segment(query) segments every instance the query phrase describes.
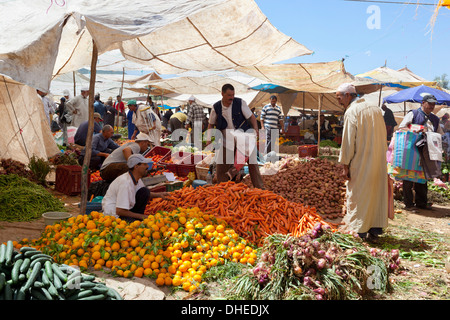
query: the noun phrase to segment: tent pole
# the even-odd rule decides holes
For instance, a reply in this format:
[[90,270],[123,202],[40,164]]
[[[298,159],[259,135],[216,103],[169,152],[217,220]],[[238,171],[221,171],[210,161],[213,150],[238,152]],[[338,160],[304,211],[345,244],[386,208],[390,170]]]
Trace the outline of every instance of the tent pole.
[[404,101],[404,117],[406,114],[406,101]]
[[73,71],[73,79],[74,93],[74,98],[76,95],[76,82],[75,71]]
[[81,188],[80,214],[85,214],[87,205],[88,187],[88,174],[89,166],[91,158],[92,150],[92,141],[94,130],[94,107],[93,109],[95,86],[96,72],[96,68],[98,57],[98,50],[95,42],[93,39],[93,48],[91,66],[88,107],[89,114],[88,127],[87,137],[86,138],[85,155],[82,167]]
[[379,98],[379,108],[381,105],[381,101],[382,91],[383,85],[380,85]]
[[[122,81],[121,85],[120,94],[119,94],[121,98],[121,102],[122,101],[123,91],[124,82],[125,68],[123,67]],[[117,132],[119,131],[119,120],[120,118],[119,109],[116,110],[118,110],[117,117],[117,131],[114,132]],[[119,104],[117,107],[119,108]]]
[[305,116],[305,92],[303,92],[303,118],[304,118],[302,122],[303,124],[303,130],[305,130],[305,119],[306,121]]
[[318,116],[318,153],[319,155],[320,147],[320,138],[321,140],[320,133],[321,126],[320,122],[320,118],[322,106],[322,99],[323,97],[321,93],[319,95],[319,99]]

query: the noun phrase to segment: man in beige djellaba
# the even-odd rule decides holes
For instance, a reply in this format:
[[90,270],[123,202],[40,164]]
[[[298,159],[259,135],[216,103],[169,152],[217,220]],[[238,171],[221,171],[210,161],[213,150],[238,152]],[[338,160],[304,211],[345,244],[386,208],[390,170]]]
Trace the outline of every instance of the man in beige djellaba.
[[89,102],[88,98],[89,94],[89,88],[83,87],[81,90],[81,94],[76,96],[72,98],[66,103],[66,107],[69,113],[72,114],[72,121],[70,125],[78,128],[83,122],[88,121],[89,117],[89,110],[88,106]]
[[340,104],[345,108],[342,141],[339,159],[339,163],[343,165],[343,174],[347,181],[346,195],[347,199],[347,212],[343,219],[343,230],[355,232],[362,238],[370,242],[377,242],[379,236],[388,225],[388,188],[386,150],[387,152],[385,122],[377,101],[372,98],[366,97],[358,98],[355,87],[351,84],[346,83],[337,88],[336,97]]

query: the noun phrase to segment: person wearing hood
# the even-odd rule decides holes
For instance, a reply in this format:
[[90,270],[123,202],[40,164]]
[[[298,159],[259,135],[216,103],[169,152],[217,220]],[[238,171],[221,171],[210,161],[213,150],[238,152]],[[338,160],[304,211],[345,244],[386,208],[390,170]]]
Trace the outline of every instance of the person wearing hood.
[[135,125],[135,129],[131,139],[132,140],[137,136],[138,132],[144,133],[148,135],[153,146],[161,146],[160,138],[161,140],[161,121],[158,116],[154,112],[151,106],[143,105],[145,104],[137,105],[136,100],[130,100],[127,105],[129,109],[133,111],[133,117],[132,121]]

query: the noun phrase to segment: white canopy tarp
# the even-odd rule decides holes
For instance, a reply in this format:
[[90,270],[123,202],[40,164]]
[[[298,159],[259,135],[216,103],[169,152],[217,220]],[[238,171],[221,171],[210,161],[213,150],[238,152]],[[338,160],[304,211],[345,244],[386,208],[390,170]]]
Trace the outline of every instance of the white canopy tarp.
[[357,86],[369,86],[377,82],[373,80],[358,78],[346,72],[344,67],[343,60],[319,63],[278,64],[238,67],[237,70],[246,74],[253,76],[266,82],[287,88],[292,90],[316,93],[333,93],[343,83],[351,83]]
[[37,94],[35,89],[2,76],[0,76],[0,116],[0,128],[2,128],[0,143],[0,158],[8,158],[28,164],[31,157],[35,155],[39,158],[46,159],[60,152],[53,137],[45,115],[42,100]]
[[190,70],[224,70],[244,66],[272,63],[311,53],[306,47],[280,32],[271,24],[253,0],[135,0],[131,1],[115,0],[101,0],[95,1],[73,0],[62,3],[44,0],[19,0],[0,3],[0,29],[2,33],[0,40],[0,72],[20,82],[45,91],[49,89],[52,77],[79,69],[90,64],[94,40],[100,54],[118,48],[126,59],[136,63],[150,66],[160,74],[174,74]]

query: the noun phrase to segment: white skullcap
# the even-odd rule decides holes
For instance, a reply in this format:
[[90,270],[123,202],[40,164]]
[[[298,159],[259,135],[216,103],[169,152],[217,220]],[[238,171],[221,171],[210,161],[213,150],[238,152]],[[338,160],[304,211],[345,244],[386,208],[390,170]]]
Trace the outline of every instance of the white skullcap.
[[191,101],[195,101],[195,97],[193,96],[194,95],[190,96],[188,100]]
[[89,91],[89,88],[87,87],[82,87],[80,91]]
[[350,83],[345,83],[343,84],[342,84],[338,87],[337,92],[345,93],[356,94],[356,90],[354,85]]
[[65,96],[69,96],[70,94],[69,90],[65,89],[63,92],[64,97]]

